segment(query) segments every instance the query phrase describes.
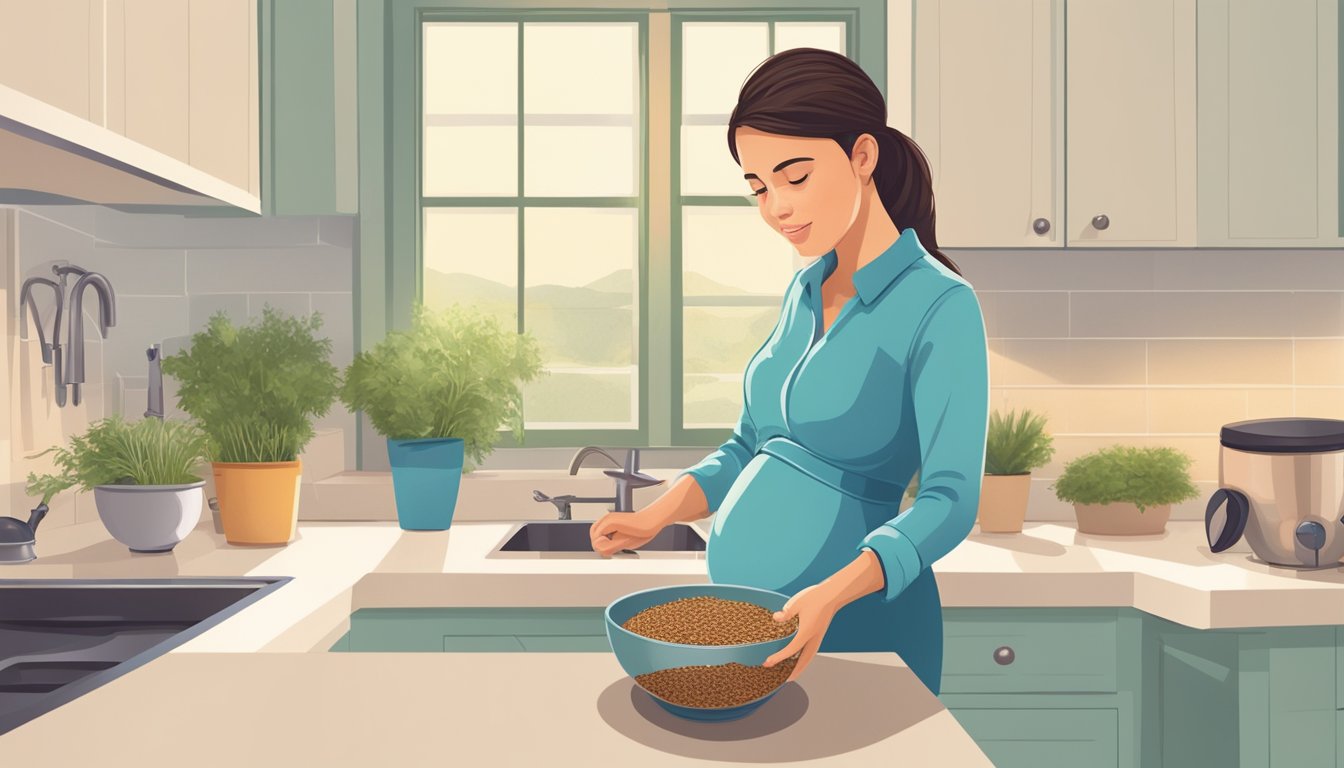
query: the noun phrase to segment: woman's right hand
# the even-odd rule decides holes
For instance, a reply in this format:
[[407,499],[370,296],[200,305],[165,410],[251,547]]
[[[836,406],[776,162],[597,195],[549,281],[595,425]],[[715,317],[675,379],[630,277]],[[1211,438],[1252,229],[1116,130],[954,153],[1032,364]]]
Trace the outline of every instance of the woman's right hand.
[[589,531],[593,549],[605,558],[625,549],[636,549],[652,540],[666,525],[668,521],[657,511],[656,507],[650,506],[636,512],[609,512],[594,523]]

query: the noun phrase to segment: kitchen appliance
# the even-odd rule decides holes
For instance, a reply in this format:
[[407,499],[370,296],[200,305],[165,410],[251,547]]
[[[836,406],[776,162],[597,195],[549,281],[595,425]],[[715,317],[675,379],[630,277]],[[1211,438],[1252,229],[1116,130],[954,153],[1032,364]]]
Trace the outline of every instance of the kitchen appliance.
[[1225,551],[1244,536],[1259,559],[1273,565],[1312,568],[1335,568],[1344,554],[1344,420],[1294,417],[1247,420],[1226,424],[1220,430],[1219,487],[1208,500],[1205,517],[1206,533],[1212,553]]
[[48,511],[47,505],[41,504],[31,511],[27,522],[11,517],[0,517],[0,563],[23,563],[35,559],[35,530]]

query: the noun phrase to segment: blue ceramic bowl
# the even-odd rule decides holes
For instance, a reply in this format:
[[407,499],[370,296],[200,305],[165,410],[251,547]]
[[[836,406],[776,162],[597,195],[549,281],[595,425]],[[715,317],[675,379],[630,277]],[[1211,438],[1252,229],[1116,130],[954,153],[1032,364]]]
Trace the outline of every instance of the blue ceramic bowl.
[[[612,602],[605,610],[606,630],[612,649],[625,672],[633,677],[668,668],[696,665],[721,665],[736,662],[744,665],[759,666],[770,656],[786,647],[794,634],[769,641],[726,646],[715,646],[672,643],[651,639],[626,630],[622,625],[637,613],[653,606],[684,598],[708,596],[754,603],[772,612],[781,610],[789,597],[781,593],[752,587],[723,584],[696,584],[655,588],[631,593]],[[693,720],[718,721],[740,718],[752,712],[777,692],[778,688],[755,700],[731,707],[717,708],[700,708],[681,706],[665,700],[641,688],[662,707],[677,716]]]

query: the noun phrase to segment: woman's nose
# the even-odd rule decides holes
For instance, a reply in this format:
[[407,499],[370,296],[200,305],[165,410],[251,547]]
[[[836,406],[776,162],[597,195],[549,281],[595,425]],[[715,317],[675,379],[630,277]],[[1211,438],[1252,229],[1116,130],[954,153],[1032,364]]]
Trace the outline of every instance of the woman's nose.
[[775,194],[770,196],[768,210],[771,216],[777,220],[783,221],[792,215],[792,205],[785,199],[786,195]]

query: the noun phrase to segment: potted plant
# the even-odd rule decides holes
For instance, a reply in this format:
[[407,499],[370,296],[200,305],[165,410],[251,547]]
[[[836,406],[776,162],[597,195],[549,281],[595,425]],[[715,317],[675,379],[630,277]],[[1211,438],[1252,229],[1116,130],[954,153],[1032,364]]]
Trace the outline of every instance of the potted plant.
[[[991,413],[987,430],[984,473],[977,511],[977,521],[982,532],[1009,533],[1021,532],[1029,496],[1031,471],[1048,463],[1054,454],[1053,440],[1045,431],[1045,418],[1026,409],[1019,416],[1015,410],[1005,417],[996,410]],[[914,498],[918,491],[917,473],[907,488],[906,497]]]
[[301,472],[300,454],[314,435],[312,420],[326,414],[335,400],[340,371],[330,362],[331,340],[316,336],[322,322],[318,312],[303,318],[286,315],[267,306],[258,321],[236,328],[222,311],[212,316],[204,329],[192,336],[190,348],[163,360],[163,372],[179,381],[178,406],[197,419],[208,436],[217,503],[226,540],[231,544],[280,545],[288,543],[296,532]]
[[991,413],[987,430],[984,475],[977,516],[981,532],[1021,533],[1028,503],[1032,470],[1048,464],[1054,453],[1053,440],[1045,431],[1046,419],[1027,409],[1019,415],[1014,410],[1005,417],[996,410]]
[[204,482],[195,471],[208,457],[208,438],[193,423],[149,418],[130,424],[117,415],[94,423],[85,433],[71,438],[69,447],[54,447],[36,456],[53,453],[58,473],[40,476],[29,473],[26,492],[41,496],[43,508],[57,492],[77,485],[83,491],[92,490],[100,519],[114,538],[136,552],[169,552],[196,526],[202,511]]
[[497,319],[479,310],[455,304],[437,312],[417,304],[409,330],[391,332],[373,348],[359,353],[345,372],[340,397],[349,409],[366,413],[375,429],[386,438],[398,520],[404,530],[446,530],[451,524],[463,471],[470,472],[492,450],[502,424],[507,423],[518,441],[523,438],[520,382],[533,381],[541,372],[540,347],[534,336],[506,329]]
[[1163,533],[1170,514],[1170,506],[1198,495],[1198,490],[1189,477],[1188,470],[1191,460],[1186,454],[1169,447],[1137,447],[1116,444],[1080,457],[1068,463],[1053,486],[1058,499],[1074,503],[1080,533],[1130,535]]

